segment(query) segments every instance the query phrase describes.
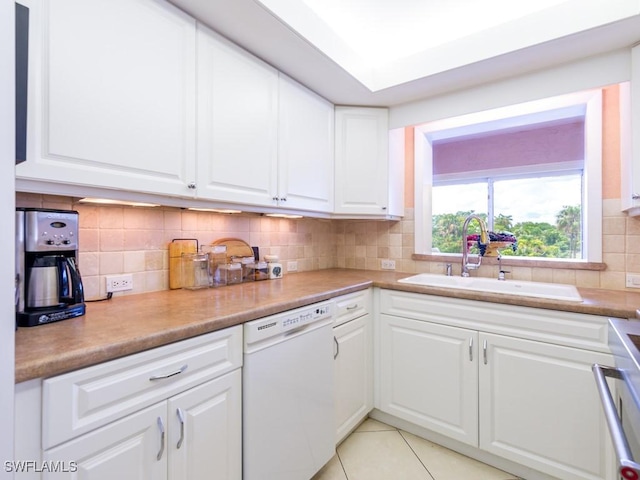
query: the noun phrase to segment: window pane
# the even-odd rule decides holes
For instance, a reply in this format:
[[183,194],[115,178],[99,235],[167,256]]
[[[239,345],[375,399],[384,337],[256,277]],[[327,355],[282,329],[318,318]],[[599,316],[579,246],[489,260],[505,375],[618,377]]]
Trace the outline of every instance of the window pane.
[[562,258],[582,258],[582,225],[581,214],[582,180],[579,174],[549,177],[527,178],[508,180],[496,180],[494,184],[494,231],[504,230],[513,232],[518,239],[518,251],[514,253],[507,251],[503,253],[527,256]]
[[[474,183],[440,186],[434,186],[432,190],[432,248],[433,252],[450,253],[461,253],[462,237],[462,226],[467,215],[475,213],[486,219],[487,205],[487,181]],[[479,229],[476,221],[470,224],[470,233],[478,233]]]

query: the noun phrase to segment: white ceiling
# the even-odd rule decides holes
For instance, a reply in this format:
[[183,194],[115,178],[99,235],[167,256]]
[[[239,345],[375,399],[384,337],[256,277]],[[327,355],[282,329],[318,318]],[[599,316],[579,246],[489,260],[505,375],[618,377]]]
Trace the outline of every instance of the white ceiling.
[[541,69],[626,47],[640,42],[640,0],[538,0],[531,2],[507,0],[169,0],[202,22],[336,104],[391,106]]

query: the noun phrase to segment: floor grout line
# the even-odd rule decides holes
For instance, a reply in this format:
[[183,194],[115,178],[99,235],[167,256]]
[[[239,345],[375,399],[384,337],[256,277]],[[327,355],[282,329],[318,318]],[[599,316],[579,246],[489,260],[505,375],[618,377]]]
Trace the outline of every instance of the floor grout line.
[[340,455],[336,448],[336,455],[337,457],[343,472],[345,476],[346,480],[349,480],[349,477],[344,466],[342,459],[340,456]]
[[403,435],[401,430],[397,429],[398,432],[404,441],[407,446],[418,460],[424,468],[425,470],[431,478],[432,480],[436,480],[434,476],[431,473],[428,468],[415,451],[411,446],[404,435]]

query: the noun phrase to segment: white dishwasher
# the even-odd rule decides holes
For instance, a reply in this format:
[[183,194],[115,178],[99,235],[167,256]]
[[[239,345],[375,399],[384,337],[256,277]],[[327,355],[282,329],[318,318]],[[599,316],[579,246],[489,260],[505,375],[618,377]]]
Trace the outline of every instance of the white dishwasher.
[[308,480],[335,454],[332,315],[334,307],[333,301],[326,301],[246,323],[244,329],[243,400],[243,480]]

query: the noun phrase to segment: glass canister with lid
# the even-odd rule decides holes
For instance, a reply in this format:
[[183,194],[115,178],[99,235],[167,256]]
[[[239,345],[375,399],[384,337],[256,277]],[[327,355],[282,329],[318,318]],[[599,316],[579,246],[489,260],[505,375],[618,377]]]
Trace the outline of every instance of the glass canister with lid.
[[208,256],[209,265],[210,287],[219,287],[227,284],[227,276],[228,270],[224,267],[227,263],[227,247],[224,245],[212,245],[208,246],[203,246],[202,249],[207,252]]
[[197,289],[209,287],[209,280],[208,257],[207,253],[197,252],[192,253],[182,253],[182,287],[186,289]]
[[254,257],[238,257],[233,259],[233,263],[241,265],[242,273],[242,281],[245,282],[255,281],[255,261]]

